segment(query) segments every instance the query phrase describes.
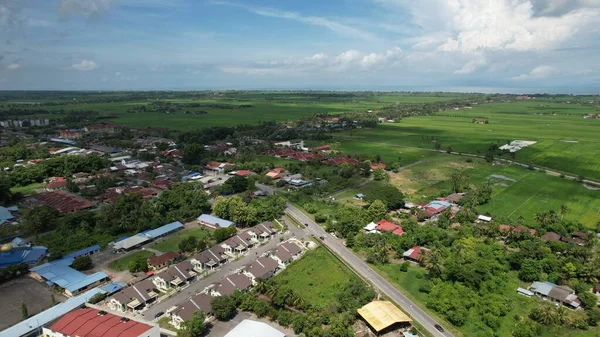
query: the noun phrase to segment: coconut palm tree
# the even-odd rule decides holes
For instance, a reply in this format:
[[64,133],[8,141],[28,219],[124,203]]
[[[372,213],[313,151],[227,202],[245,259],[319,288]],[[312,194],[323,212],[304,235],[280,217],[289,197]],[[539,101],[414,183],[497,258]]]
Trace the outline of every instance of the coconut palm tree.
[[434,248],[425,259],[425,266],[431,277],[437,277],[441,276],[443,268],[442,261],[443,256],[442,256],[441,252],[438,248]]
[[538,308],[537,313],[537,320],[541,323],[548,326],[555,324],[557,321],[557,317],[556,312],[553,306],[548,304],[547,305],[543,305]]

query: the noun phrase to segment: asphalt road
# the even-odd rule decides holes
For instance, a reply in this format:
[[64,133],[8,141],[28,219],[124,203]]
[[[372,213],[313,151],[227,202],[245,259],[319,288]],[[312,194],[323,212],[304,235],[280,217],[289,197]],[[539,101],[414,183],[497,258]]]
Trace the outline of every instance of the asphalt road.
[[439,332],[434,325],[438,323],[430,316],[411,301],[392,285],[372,269],[339,241],[327,235],[326,231],[307,216],[291,204],[288,203],[286,211],[287,214],[301,223],[309,225],[304,229],[316,237],[326,237],[321,242],[341,258],[359,274],[399,306],[432,335],[438,337],[449,337],[454,335],[447,331],[443,333]]

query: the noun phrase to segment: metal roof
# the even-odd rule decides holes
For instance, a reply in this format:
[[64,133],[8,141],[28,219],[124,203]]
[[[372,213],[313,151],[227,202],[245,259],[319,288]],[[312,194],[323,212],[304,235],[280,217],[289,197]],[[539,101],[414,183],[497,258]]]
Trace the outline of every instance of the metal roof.
[[135,235],[127,238],[115,243],[114,248],[117,249],[128,249],[134,247],[138,245],[146,242],[150,240],[150,238],[142,234],[137,234]]
[[101,287],[101,289],[105,290],[108,294],[110,294],[114,293],[127,286],[125,283],[121,282],[113,282]]
[[534,293],[538,293],[547,296],[554,287],[557,287],[557,285],[549,282],[539,282],[535,281],[530,287],[530,291],[531,289]]
[[64,302],[56,305],[13,326],[0,332],[0,337],[17,337],[25,335],[38,328],[50,322],[72,310],[83,305],[85,303],[96,294],[105,293],[105,291],[99,288],[95,288],[78,296],[70,298]]
[[398,308],[392,303],[388,301],[374,301],[358,309],[357,311],[368,323],[372,327],[378,332],[396,323],[412,322],[412,319],[405,313]]
[[72,293],[77,291],[103,279],[109,277],[105,272],[100,272],[90,275],[84,274],[70,267],[73,262],[74,258],[67,258],[50,262],[44,264],[30,269],[30,271],[35,272],[48,281],[50,285],[55,284],[67,290]]
[[100,250],[100,245],[94,245],[69,254],[64,256],[64,258],[74,258],[91,253],[91,252],[95,252]]
[[147,231],[143,234],[151,238],[156,238],[169,233],[173,231],[178,229],[183,228],[183,224],[181,222],[177,221],[162,226],[158,228]]
[[197,218],[198,221],[207,223],[208,224],[213,225],[217,225],[222,228],[233,226],[234,224],[233,222],[214,216],[207,214],[203,214]]
[[245,319],[225,335],[225,337],[285,337],[285,334],[265,323],[248,319]]

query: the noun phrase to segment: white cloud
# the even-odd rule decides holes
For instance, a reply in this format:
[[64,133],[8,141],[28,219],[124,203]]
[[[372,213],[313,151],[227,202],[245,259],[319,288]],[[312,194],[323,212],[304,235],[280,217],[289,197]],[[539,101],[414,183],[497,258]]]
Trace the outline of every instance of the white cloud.
[[16,70],[20,68],[22,66],[18,63],[11,63],[7,65],[6,69],[9,70]]
[[70,70],[85,71],[89,71],[94,70],[98,68],[97,64],[93,61],[87,60],[82,60],[81,62],[74,64],[67,68],[66,69]]
[[539,66],[533,69],[530,73],[526,74],[524,74],[511,78],[514,80],[529,80],[542,79],[559,73],[558,70],[553,67],[545,65],[541,66]]
[[225,5],[240,8],[260,16],[277,18],[291,20],[310,25],[324,27],[341,35],[372,41],[380,39],[372,34],[352,26],[335,21],[325,17],[309,16],[304,16],[298,13],[286,11],[282,11],[266,8],[259,8],[223,1],[212,1],[211,3],[215,5]]

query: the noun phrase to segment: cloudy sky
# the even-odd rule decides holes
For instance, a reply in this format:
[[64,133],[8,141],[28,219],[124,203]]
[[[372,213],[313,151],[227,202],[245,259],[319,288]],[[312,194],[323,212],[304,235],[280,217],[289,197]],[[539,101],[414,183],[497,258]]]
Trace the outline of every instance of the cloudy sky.
[[0,89],[155,89],[294,88],[400,90],[442,90],[600,93],[600,0],[239,0],[0,0]]

